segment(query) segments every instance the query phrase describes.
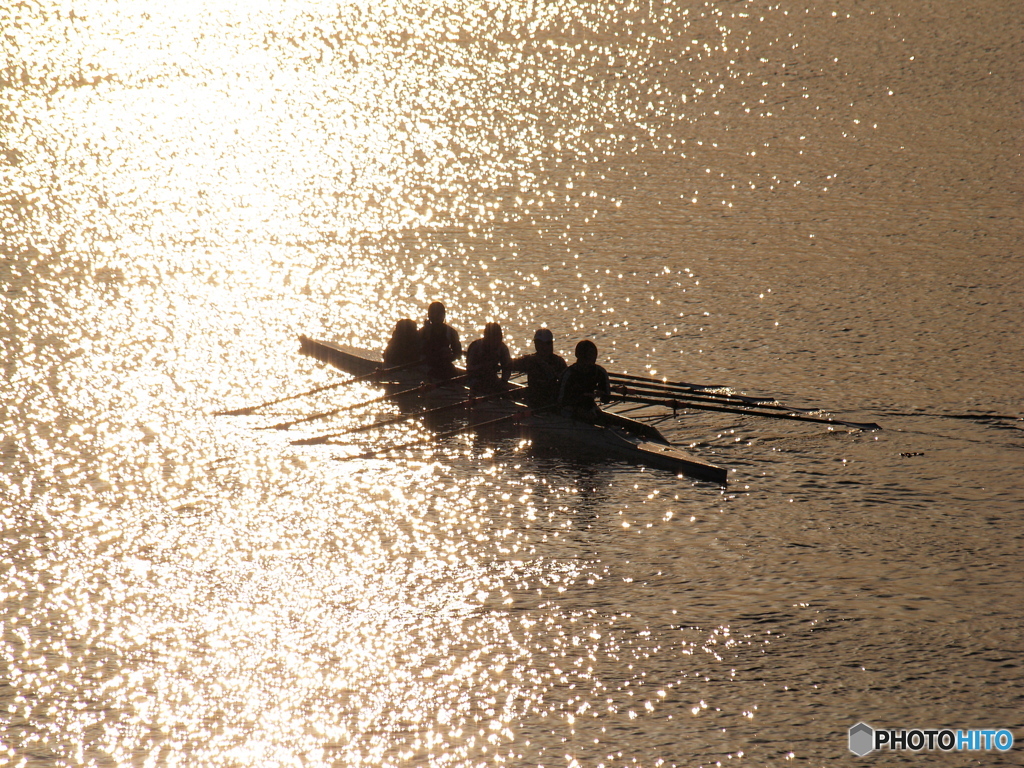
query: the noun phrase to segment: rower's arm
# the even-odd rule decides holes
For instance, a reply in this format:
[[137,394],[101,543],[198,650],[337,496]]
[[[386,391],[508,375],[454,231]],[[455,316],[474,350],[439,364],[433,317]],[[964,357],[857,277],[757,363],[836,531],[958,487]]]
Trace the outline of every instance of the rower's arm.
[[610,380],[607,371],[603,367],[599,367],[599,381],[598,383],[599,393],[603,402],[607,403],[611,398]]
[[563,373],[560,380],[557,402],[559,406],[564,406],[569,382],[572,376],[572,372],[570,368],[567,368]]
[[480,347],[478,342],[472,342],[468,348],[466,356],[466,369],[468,374],[475,374],[479,373],[482,366],[480,362]]
[[457,360],[462,357],[463,351],[460,339],[458,333],[454,328],[450,328],[450,345],[452,350],[453,360]]
[[500,365],[502,381],[508,381],[511,375],[513,366],[513,361],[507,346],[503,345],[502,344]]

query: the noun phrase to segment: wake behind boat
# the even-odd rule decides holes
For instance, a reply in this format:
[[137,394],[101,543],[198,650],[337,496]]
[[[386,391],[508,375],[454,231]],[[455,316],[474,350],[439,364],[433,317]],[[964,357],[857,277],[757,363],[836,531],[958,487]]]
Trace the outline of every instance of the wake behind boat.
[[[532,409],[515,398],[516,394],[522,395],[525,388],[511,384],[513,399],[489,400],[488,411],[523,416],[518,422],[536,443],[571,451],[573,455],[614,459],[726,485],[727,471],[673,445],[653,426],[603,410],[597,424],[569,417],[561,412],[545,409]],[[370,376],[383,368],[380,357],[369,352],[327,341],[300,336],[300,353],[313,358],[354,376]],[[426,381],[425,371],[421,367],[412,366],[386,376],[392,385],[402,392]],[[464,385],[457,382],[439,386],[431,396],[455,402],[468,400],[468,391]]]

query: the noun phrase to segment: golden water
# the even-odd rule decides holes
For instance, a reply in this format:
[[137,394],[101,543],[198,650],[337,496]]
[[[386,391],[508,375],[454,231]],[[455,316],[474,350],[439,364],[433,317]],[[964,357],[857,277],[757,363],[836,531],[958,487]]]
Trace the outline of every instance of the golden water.
[[[853,763],[845,733],[859,719],[880,726],[1009,728],[1021,737],[1022,422],[1021,401],[1021,10],[1016,2],[807,4],[539,3],[105,2],[10,4],[1,10],[3,421],[0,485],[0,766],[764,765]],[[497,319],[514,351],[525,351],[537,324],[550,326],[567,357],[578,338],[595,338],[610,369],[732,386],[886,426],[872,434],[699,410],[658,424],[671,439],[732,470],[728,489],[619,464],[532,453],[515,439],[456,438],[386,459],[336,460],[428,434],[413,422],[311,448],[291,441],[395,413],[387,403],[282,431],[254,429],[378,396],[362,385],[284,402],[241,418],[213,415],[341,380],[296,352],[299,332],[377,349],[398,317],[422,317],[430,300],[442,299],[466,342]],[[1019,749],[975,756],[986,764],[1020,764]],[[959,766],[965,755],[933,753],[928,759]]]

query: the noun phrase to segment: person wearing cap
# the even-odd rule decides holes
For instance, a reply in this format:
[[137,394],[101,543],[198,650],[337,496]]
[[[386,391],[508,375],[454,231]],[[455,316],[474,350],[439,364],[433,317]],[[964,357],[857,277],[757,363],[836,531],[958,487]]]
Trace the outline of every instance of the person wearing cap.
[[595,399],[600,395],[602,402],[608,402],[611,396],[610,384],[607,372],[603,367],[597,364],[598,352],[596,344],[590,340],[583,340],[576,345],[575,352],[577,362],[567,368],[561,379],[558,397],[558,404],[573,416],[591,422],[599,421],[601,413]]
[[535,353],[519,357],[512,361],[512,370],[527,373],[527,401],[533,407],[552,405],[557,402],[561,378],[567,367],[566,361],[560,356],[554,353],[553,333],[547,328],[539,328],[534,335]]
[[435,379],[446,379],[454,377],[457,372],[453,362],[462,356],[462,348],[458,332],[445,322],[446,314],[445,306],[441,302],[435,301],[429,305],[427,320],[419,331],[420,339],[420,351],[429,376]]

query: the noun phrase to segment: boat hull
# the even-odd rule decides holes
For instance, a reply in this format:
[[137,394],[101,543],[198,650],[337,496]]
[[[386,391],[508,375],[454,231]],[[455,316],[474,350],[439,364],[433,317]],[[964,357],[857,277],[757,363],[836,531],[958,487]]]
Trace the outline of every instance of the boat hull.
[[[724,485],[727,481],[727,470],[668,443],[655,428],[617,414],[603,412],[599,423],[595,424],[571,418],[559,412],[538,412],[512,400],[486,400],[469,406],[474,410],[490,418],[522,411],[525,417],[517,424],[537,442],[564,450],[569,447],[578,456],[610,458],[706,480]],[[331,342],[300,336],[300,353],[356,376],[367,376],[382,368],[381,359],[365,351]],[[383,371],[379,381],[397,393],[415,387],[424,381],[426,371],[416,367],[396,372]],[[467,401],[468,393],[462,385],[440,385],[425,395],[432,406]]]

